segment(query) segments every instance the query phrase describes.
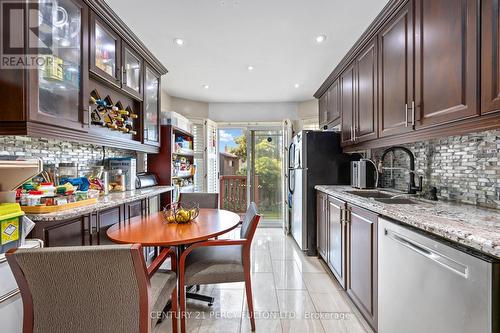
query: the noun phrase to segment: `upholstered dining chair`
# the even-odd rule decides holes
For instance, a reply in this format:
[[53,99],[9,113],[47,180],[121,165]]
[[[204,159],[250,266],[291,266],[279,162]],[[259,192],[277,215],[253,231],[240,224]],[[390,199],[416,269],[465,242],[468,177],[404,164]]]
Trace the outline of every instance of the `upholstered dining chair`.
[[[24,311],[23,326],[23,333],[38,332],[42,333],[63,332],[90,332],[143,333],[156,332],[160,326],[158,322],[162,319],[162,312],[171,296],[172,302],[172,313],[177,314],[177,279],[176,272],[171,270],[158,271],[160,264],[168,257],[175,263],[175,251],[168,249],[163,250],[150,266],[146,268],[140,244],[129,245],[89,246],[10,250],[6,256],[19,287],[22,298]],[[171,315],[173,332],[177,332],[177,316]]]
[[199,206],[199,208],[208,208],[219,209],[219,193],[204,193],[198,192],[196,193],[182,193],[180,194],[178,202],[182,204],[197,203]]
[[256,204],[252,202],[247,211],[241,224],[240,239],[226,239],[210,240],[193,244],[186,249],[180,257],[178,273],[179,277],[180,299],[180,309],[181,333],[185,332],[186,303],[185,286],[237,282],[245,282],[247,301],[252,331],[255,331],[255,324],[251,283],[251,265],[250,261],[251,253],[251,244],[261,216],[258,213]]

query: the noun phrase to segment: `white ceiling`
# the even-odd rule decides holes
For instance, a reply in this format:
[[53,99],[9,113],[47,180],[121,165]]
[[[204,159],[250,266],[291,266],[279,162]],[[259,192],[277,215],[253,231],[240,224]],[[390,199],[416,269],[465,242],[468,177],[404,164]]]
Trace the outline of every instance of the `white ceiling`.
[[[168,93],[173,96],[209,102],[264,102],[302,101],[311,99],[313,94],[387,2],[387,0],[188,0],[108,0],[106,1],[169,70],[164,80]],[[315,37],[323,33],[328,37],[324,43],[316,44]],[[176,38],[185,39],[185,45],[179,47],[172,42]],[[247,69],[249,64],[256,68],[250,73]],[[209,89],[203,89],[205,84],[209,84]],[[299,89],[293,86],[299,82]]]

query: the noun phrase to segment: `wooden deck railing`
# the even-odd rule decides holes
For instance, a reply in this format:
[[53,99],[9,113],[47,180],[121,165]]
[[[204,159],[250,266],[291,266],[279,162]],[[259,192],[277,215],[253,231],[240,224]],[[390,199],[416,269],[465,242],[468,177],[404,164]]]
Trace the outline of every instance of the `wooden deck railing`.
[[247,208],[247,176],[242,176],[231,175],[229,176],[220,176],[220,208],[228,210],[237,213],[244,213]]

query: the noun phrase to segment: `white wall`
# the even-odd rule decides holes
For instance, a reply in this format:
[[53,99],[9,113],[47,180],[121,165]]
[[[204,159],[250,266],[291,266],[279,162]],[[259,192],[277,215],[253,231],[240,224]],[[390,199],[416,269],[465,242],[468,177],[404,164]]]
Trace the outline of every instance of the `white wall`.
[[280,122],[285,119],[298,119],[298,104],[293,102],[288,103],[284,102],[274,103],[262,102],[264,103],[209,103],[209,118],[217,122]]
[[209,112],[209,107],[208,103],[204,102],[195,101],[171,96],[164,90],[162,90],[161,103],[161,111],[164,112],[169,111],[173,111],[178,113],[188,118],[201,118],[205,119],[208,118]]
[[311,100],[298,103],[298,119],[293,121],[293,126],[294,132],[298,132],[305,128],[317,128],[318,119],[319,115],[319,110],[318,101],[315,99]]

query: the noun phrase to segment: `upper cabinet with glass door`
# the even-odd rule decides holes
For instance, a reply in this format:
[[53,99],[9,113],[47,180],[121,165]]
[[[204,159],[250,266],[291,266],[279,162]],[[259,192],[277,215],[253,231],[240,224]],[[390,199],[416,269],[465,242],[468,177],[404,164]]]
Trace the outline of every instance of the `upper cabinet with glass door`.
[[142,70],[143,66],[142,62],[142,58],[125,43],[123,41],[122,46],[122,55],[123,59],[122,72],[122,89],[126,91],[132,95],[142,100]]
[[110,28],[98,17],[93,13],[91,14],[90,41],[90,71],[107,81],[119,87],[121,84],[121,73],[120,69],[121,55],[121,41],[118,35]]
[[[32,86],[37,88],[31,89],[30,106],[30,120],[62,127],[82,130],[84,120],[84,103],[82,99],[83,83],[83,78],[87,69],[87,59],[82,44],[83,36],[87,29],[86,21],[88,16],[87,7],[79,0],[55,0],[48,2],[40,2],[38,18],[30,17],[30,21],[38,19],[39,25],[39,39],[38,46],[42,49],[46,47],[48,51],[39,55],[40,59],[44,59],[43,65],[28,72]],[[35,15],[36,11],[30,11],[30,15]]]
[[146,144],[159,145],[159,123],[160,101],[160,77],[157,73],[147,66],[145,68],[145,79],[144,84],[145,88],[144,95],[144,104],[143,127],[143,142]]

